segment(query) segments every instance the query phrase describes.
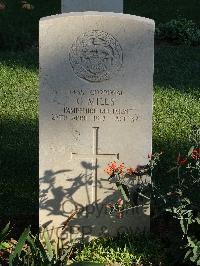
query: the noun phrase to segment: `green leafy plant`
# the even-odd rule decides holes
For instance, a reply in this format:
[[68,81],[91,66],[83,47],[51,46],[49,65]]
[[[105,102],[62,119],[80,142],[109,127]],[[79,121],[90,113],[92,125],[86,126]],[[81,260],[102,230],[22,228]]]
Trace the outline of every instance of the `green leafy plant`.
[[6,249],[9,248],[9,245],[7,241],[6,240],[6,239],[9,234],[11,230],[10,227],[10,223],[8,223],[2,230],[0,233],[0,250]]
[[[115,204],[108,204],[109,212],[110,214],[117,213],[117,217],[121,218],[123,217],[122,213],[129,208],[137,208],[142,203],[141,198],[150,200],[150,196],[156,202],[160,202],[162,207],[159,212],[167,212],[171,214],[173,218],[179,222],[182,233],[182,242],[185,246],[185,260],[188,259],[200,266],[200,197],[199,193],[200,189],[200,129],[194,126],[191,137],[193,144],[188,153],[184,158],[179,153],[175,166],[165,173],[165,174],[173,177],[173,183],[168,187],[166,192],[163,192],[162,183],[158,183],[153,174],[154,167],[159,163],[161,153],[157,153],[153,155],[149,156],[149,163],[144,166],[138,166],[135,168],[130,168],[125,171],[124,165],[117,166],[115,162],[109,164],[106,171],[109,175],[109,181],[115,182],[118,190],[121,192],[122,197]],[[151,176],[151,183],[145,183],[141,180],[147,175]],[[132,187],[130,186],[130,182],[126,182],[127,174],[132,182]]]
[[147,177],[152,175],[152,171],[159,160],[161,153],[157,153],[153,155],[149,155],[149,163],[143,166],[139,165],[134,168],[125,168],[124,164],[122,163],[118,166],[116,162],[109,163],[105,171],[109,176],[109,182],[115,183],[117,189],[121,194],[122,197],[119,198],[117,202],[107,204],[107,208],[110,215],[115,215],[119,218],[123,218],[123,213],[130,209],[141,207],[144,203],[145,200],[150,200],[150,196],[151,188],[150,182],[146,181]]
[[15,247],[9,257],[9,266],[26,265],[66,265],[70,252],[71,248],[61,248],[59,240],[56,244],[51,242],[47,230],[44,231],[44,243],[41,242],[38,235],[34,236],[31,233],[30,228],[26,228],[20,237]]
[[188,250],[185,256],[185,259],[190,258],[191,261],[195,263],[197,264],[195,265],[200,265],[200,241],[193,237],[187,237],[188,244],[187,245]]
[[171,186],[169,187],[169,191],[163,197],[165,200],[165,210],[173,215],[173,218],[179,221],[182,232],[182,237],[187,243],[186,248],[188,251],[185,256],[185,259],[189,259],[197,265],[200,265],[200,198],[199,194],[200,188],[200,129],[194,128],[192,136],[193,144],[194,144],[190,149],[187,155],[183,159],[179,154],[177,158],[176,166],[168,172],[174,174],[176,182]]
[[7,240],[7,238],[11,230],[10,227],[10,223],[8,223],[0,232],[0,266],[2,261],[3,262],[5,256],[6,258],[5,252],[6,254],[8,250],[11,246],[10,244]]
[[179,18],[181,19],[173,19],[166,23],[160,23],[156,29],[156,39],[168,41],[179,44],[185,44],[190,46],[193,45],[199,45],[200,43],[200,29],[192,20],[188,20],[184,18]]

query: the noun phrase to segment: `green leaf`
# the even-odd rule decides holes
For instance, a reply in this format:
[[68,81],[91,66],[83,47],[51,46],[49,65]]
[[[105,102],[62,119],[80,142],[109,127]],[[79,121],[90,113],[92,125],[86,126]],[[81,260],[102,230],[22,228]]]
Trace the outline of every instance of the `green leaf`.
[[200,217],[196,217],[196,220],[199,225],[200,223]]
[[0,242],[1,242],[7,237],[10,232],[10,221],[3,229],[0,233]]
[[38,236],[35,241],[35,245],[36,245],[40,254],[40,256],[44,263],[45,261],[45,263],[49,262],[49,259],[46,253],[45,249],[40,240]]
[[183,219],[180,220],[180,222],[181,228],[185,236],[187,234],[188,228],[188,221],[187,220],[183,218]]
[[12,266],[13,264],[13,260],[17,257],[19,257],[24,246],[25,242],[26,241],[28,236],[30,233],[30,227],[26,229],[25,229],[21,236],[20,237],[14,251],[9,257],[9,266]]
[[118,189],[121,193],[125,201],[129,202],[130,200],[129,192],[127,186],[118,182],[117,181],[116,185]]
[[173,171],[177,170],[177,165],[176,167],[172,167],[171,169],[167,171],[167,173],[171,173]]
[[61,256],[60,261],[63,262],[69,254],[70,253],[66,252]]
[[10,246],[10,244],[6,242],[2,242],[1,244],[0,242],[0,250],[4,250],[9,248]]
[[186,253],[184,257],[184,259],[186,259],[190,256],[188,255],[191,255],[192,251],[190,248]]
[[193,146],[192,146],[189,151],[188,154],[189,157],[192,153],[195,147]]
[[38,245],[36,245],[36,237],[35,237],[31,235],[30,234],[27,238],[27,242],[29,243],[29,247],[31,252],[31,256],[33,261],[33,265],[38,265],[40,261],[41,262],[44,262],[40,260],[42,259],[41,258]]
[[53,249],[51,244],[50,241],[48,233],[46,229],[44,229],[44,237],[45,243],[47,247],[48,252],[47,255],[50,261],[53,259],[54,254],[53,253]]

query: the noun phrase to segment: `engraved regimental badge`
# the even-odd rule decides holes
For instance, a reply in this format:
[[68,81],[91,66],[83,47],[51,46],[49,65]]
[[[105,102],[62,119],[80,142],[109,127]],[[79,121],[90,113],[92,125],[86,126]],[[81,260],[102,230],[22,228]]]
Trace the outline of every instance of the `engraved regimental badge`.
[[98,82],[110,79],[116,72],[120,70],[123,62],[123,56],[122,49],[118,41],[111,35],[105,32],[97,30],[93,30],[88,32],[77,38],[70,49],[69,58],[72,68],[75,74],[79,77],[90,82]]

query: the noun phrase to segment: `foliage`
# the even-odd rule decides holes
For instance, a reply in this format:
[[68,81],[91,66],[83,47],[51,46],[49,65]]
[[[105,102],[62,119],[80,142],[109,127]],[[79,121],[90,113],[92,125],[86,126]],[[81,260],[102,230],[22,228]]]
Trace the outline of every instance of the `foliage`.
[[59,9],[60,1],[48,0],[36,1],[38,0],[27,0],[23,1],[13,0],[4,0],[0,2],[5,4],[4,5],[3,9],[0,5],[0,26],[1,24],[0,33],[0,48],[4,50],[23,50],[27,47],[35,46],[38,40],[39,20],[41,17],[54,14],[59,13]]
[[3,258],[1,255],[2,254],[10,248],[10,244],[9,243],[6,239],[8,236],[10,232],[10,223],[8,223],[0,232],[0,263],[2,262]]
[[169,171],[165,171],[162,175],[171,178],[171,183],[165,184],[159,183],[156,176],[152,175],[152,182],[151,187],[152,199],[160,213],[164,211],[171,214],[173,218],[179,223],[182,234],[182,239],[179,243],[179,251],[185,249],[185,260],[189,259],[197,265],[200,263],[200,250],[199,246],[200,240],[200,193],[199,195],[200,187],[200,128],[193,126],[189,141],[193,144],[184,158],[179,152],[175,165]]
[[60,241],[52,243],[48,235],[47,231],[44,232],[44,243],[41,242],[38,235],[34,236],[31,233],[30,228],[26,228],[23,232],[14,248],[9,257],[9,266],[14,266],[21,265],[19,266],[32,265],[66,265],[70,252],[71,248],[67,249],[60,247]]
[[161,0],[163,1],[157,0],[124,0],[124,9],[125,13],[141,16],[148,18],[154,19],[156,23],[156,24],[163,23],[167,22],[173,19],[176,19],[180,17],[195,21],[199,26],[200,22],[200,18],[199,14],[200,8],[200,2],[197,0]]
[[165,206],[166,211],[172,213],[173,217],[179,221],[181,229],[182,229],[183,237],[188,242],[187,247],[188,251],[186,254],[185,258],[189,258],[198,265],[200,265],[200,198],[199,194],[200,188],[200,129],[194,127],[192,136],[191,137],[193,141],[194,145],[190,149],[187,155],[183,159],[179,154],[177,158],[177,162],[176,166],[172,168],[169,172],[173,172],[176,182],[169,187],[169,190],[166,195],[163,195]]
[[[75,244],[70,244],[66,247],[62,246],[62,242],[58,240],[57,242],[50,241],[50,239],[47,231],[45,229],[43,236],[44,241],[42,243],[37,235],[35,236],[31,235],[30,227],[25,229],[17,241],[13,241],[9,245],[9,251],[10,255],[8,260],[9,266],[42,265],[60,265],[58,266],[67,265],[89,265],[103,265],[113,263],[120,263],[120,265],[135,265],[139,266],[154,265],[166,265],[166,255],[164,251],[164,247],[158,238],[153,235],[144,233],[124,234],[120,234],[116,237],[111,237],[107,236],[93,240],[88,243],[84,241]],[[9,232],[9,224],[3,230],[1,234],[3,241],[8,234],[4,232]]]
[[185,256],[185,260],[186,259],[189,257],[191,261],[195,263],[196,265],[200,265],[200,241],[193,237],[187,237],[188,245],[187,243],[188,250]]
[[107,206],[110,215],[117,213],[117,217],[122,218],[124,212],[130,209],[135,208],[141,207],[145,200],[150,200],[150,196],[149,191],[150,183],[144,179],[149,176],[152,176],[152,169],[156,166],[160,156],[160,154],[156,154],[148,156],[150,160],[148,164],[143,166],[139,165],[134,168],[130,168],[126,169],[123,163],[118,166],[116,162],[109,163],[105,171],[109,176],[109,182],[115,183],[117,188],[121,194],[122,198],[119,198],[117,202],[113,204],[114,203],[109,203]]
[[8,223],[2,230],[0,233],[0,244],[1,246],[1,242],[2,244],[3,242],[6,238],[10,232],[10,223]]
[[[44,0],[40,1],[34,0],[26,0],[22,1],[14,0],[1,0],[0,3],[0,48],[4,50],[23,50],[28,47],[37,46],[38,40],[39,18],[60,13],[60,1],[50,0]],[[125,13],[135,14],[133,15],[143,16],[155,19],[157,24],[164,23],[180,16],[200,24],[199,14],[200,4],[198,1],[194,0],[186,1],[188,0],[171,0],[169,5],[169,0],[164,0],[160,1],[156,0],[152,1],[153,0],[125,0]],[[161,11],[165,10],[165,12]]]
[[200,45],[200,27],[198,27],[192,20],[188,20],[183,18],[181,19],[174,19],[166,23],[160,23],[156,29],[156,39],[161,40],[167,41],[178,44],[183,44],[191,46],[192,45],[197,46],[195,45]]
[[148,234],[141,233],[139,234],[122,234],[115,237],[104,237],[93,240],[86,244],[85,242],[76,252],[75,261],[81,262],[82,261],[90,261],[104,263],[120,263],[120,265],[136,265],[140,266],[152,265],[156,266],[159,265],[165,265],[166,259],[164,250],[162,245],[160,241],[152,235]]
[[[123,172],[120,166],[118,167],[115,162],[108,165],[106,171],[109,175],[109,180],[116,183],[118,190],[119,188],[118,182],[124,186],[123,191],[121,190],[121,194],[126,204],[123,204],[121,201],[107,206],[111,209],[110,214],[116,212],[121,213],[130,208],[137,208],[140,203],[139,199],[140,197],[149,199],[149,192],[156,203],[156,201],[160,201],[162,205],[161,211],[164,211],[172,213],[174,219],[179,220],[183,235],[183,237],[188,243],[186,247],[188,251],[185,256],[185,259],[189,258],[198,265],[200,264],[200,240],[198,240],[200,233],[200,198],[199,194],[200,188],[200,129],[194,126],[191,138],[194,144],[190,149],[186,157],[182,158],[180,154],[178,155],[176,165],[166,173],[169,175],[174,175],[174,181],[168,188],[167,192],[163,194],[162,186],[157,181],[153,175],[153,171],[155,167],[159,162],[161,153],[149,156],[149,163],[144,166],[138,166],[135,168],[131,168],[124,171],[124,164],[123,166]],[[144,184],[141,179],[143,176],[143,180],[146,175],[152,176],[152,182],[148,184]],[[137,184],[133,183],[131,188],[125,181],[127,173],[129,175],[129,179],[136,181]],[[131,197],[131,189],[134,189],[135,196],[133,201]],[[119,218],[122,218],[122,215],[118,215]]]

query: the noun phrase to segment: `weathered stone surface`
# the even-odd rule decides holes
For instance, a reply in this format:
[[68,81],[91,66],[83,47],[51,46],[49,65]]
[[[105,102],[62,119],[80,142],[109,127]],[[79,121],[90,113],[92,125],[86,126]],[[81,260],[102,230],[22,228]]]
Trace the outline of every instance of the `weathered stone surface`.
[[123,0],[62,0],[61,5],[61,13],[74,12],[92,11],[111,12],[123,13]]
[[[149,229],[149,203],[125,214],[123,219],[111,219],[105,211],[105,204],[119,197],[115,190],[115,185],[108,182],[108,178],[104,170],[107,164],[112,161],[124,162],[127,167],[133,167],[147,163],[147,154],[151,153],[152,137],[152,103],[154,21],[136,16],[109,13],[85,12],[83,13],[72,13],[48,17],[40,20],[40,224],[55,229],[56,234],[68,240],[82,236],[94,237],[107,233],[113,236],[118,231],[142,229]],[[63,231],[58,227],[76,211],[77,213]]]

